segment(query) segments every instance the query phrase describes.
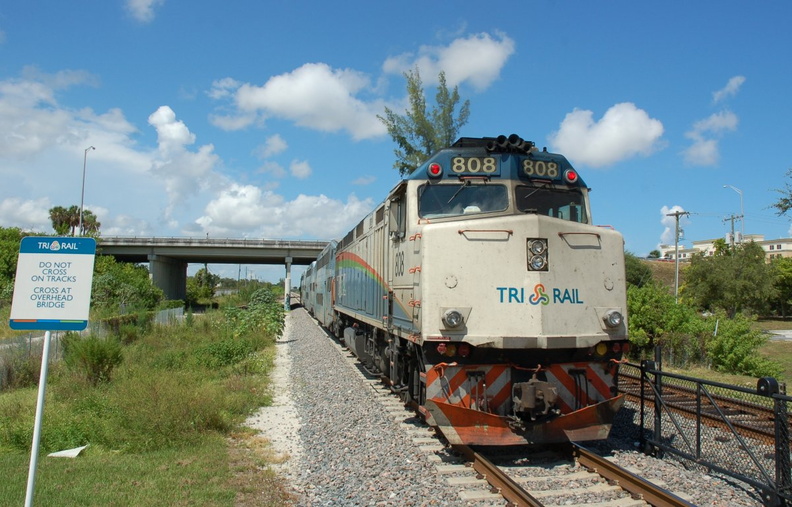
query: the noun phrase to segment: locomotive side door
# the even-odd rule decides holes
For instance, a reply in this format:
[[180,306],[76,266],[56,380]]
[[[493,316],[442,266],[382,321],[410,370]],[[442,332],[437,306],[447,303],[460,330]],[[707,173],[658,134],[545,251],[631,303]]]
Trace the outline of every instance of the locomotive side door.
[[416,288],[416,268],[418,256],[415,247],[414,238],[409,237],[410,229],[408,225],[409,211],[408,185],[405,181],[392,191],[389,198],[389,229],[387,241],[388,258],[389,262],[388,275],[388,284],[390,288],[388,295],[388,323],[389,329],[398,328],[407,332],[413,332],[419,330],[419,321],[417,313],[420,309]]

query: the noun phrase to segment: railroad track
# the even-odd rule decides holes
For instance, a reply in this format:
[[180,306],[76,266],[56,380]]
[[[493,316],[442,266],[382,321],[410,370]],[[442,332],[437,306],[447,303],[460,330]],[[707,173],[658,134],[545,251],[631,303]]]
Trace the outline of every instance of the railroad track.
[[[489,506],[496,505],[529,506],[577,505],[583,503],[599,507],[688,506],[692,505],[681,497],[582,447],[574,444],[549,451],[524,448],[504,450],[485,451],[475,450],[465,446],[450,446],[441,435],[427,425],[413,407],[408,406],[389,386],[388,382],[366,371],[358,365],[358,370],[365,378],[387,411],[420,450],[433,461],[439,478],[459,490],[460,501],[469,506]],[[354,357],[350,352],[347,359],[354,362]],[[597,498],[598,503],[591,504],[591,498]]]
[[598,506],[691,506],[689,502],[665,489],[652,483],[581,446],[573,443],[567,447],[564,457],[552,458],[551,462],[544,461],[537,464],[516,464],[520,461],[531,460],[531,455],[515,458],[504,458],[509,466],[498,466],[482,454],[468,448],[460,450],[481,478],[486,480],[491,487],[491,491],[500,494],[508,501],[509,505],[539,507],[547,505],[573,505],[595,495],[601,499]]
[[427,425],[415,408],[405,403],[400,394],[391,388],[389,381],[365,369],[342,343],[333,338],[339,344],[347,359],[369,385],[386,411],[426,457],[434,464],[438,478],[457,490],[461,504],[472,507],[507,506],[560,506],[585,504],[596,507],[692,506],[682,497],[644,479],[634,471],[628,470],[578,445],[563,446],[552,449],[520,448],[516,449],[478,450],[463,446],[450,446],[443,436]]
[[[689,418],[701,417],[702,422],[712,427],[730,431],[729,425],[743,436],[772,443],[775,439],[775,418],[773,408],[753,402],[715,394],[710,394],[715,406],[707,396],[700,393],[694,388],[663,382],[662,398],[665,405],[669,410]],[[619,372],[619,391],[626,394],[629,399],[639,402],[641,397],[641,381],[637,375]],[[644,386],[645,401],[649,406],[654,407],[655,394],[651,386]]]

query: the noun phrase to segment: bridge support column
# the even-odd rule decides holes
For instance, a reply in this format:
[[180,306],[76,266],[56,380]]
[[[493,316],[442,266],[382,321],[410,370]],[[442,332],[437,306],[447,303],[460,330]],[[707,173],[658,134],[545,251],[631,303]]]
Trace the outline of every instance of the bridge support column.
[[286,272],[284,284],[284,309],[289,312],[290,309],[290,302],[291,280],[291,271],[292,257],[285,257],[285,262]]
[[153,284],[164,292],[167,299],[176,300],[186,300],[187,263],[179,260],[159,255],[152,254],[148,256],[149,266]]

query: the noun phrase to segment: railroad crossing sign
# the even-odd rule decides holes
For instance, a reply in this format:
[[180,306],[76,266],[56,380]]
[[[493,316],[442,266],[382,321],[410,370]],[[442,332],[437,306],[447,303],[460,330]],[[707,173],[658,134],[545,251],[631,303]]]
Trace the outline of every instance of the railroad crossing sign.
[[9,326],[13,329],[24,330],[82,330],[87,327],[96,243],[93,238],[75,237],[38,237],[32,236],[23,238],[20,247]]

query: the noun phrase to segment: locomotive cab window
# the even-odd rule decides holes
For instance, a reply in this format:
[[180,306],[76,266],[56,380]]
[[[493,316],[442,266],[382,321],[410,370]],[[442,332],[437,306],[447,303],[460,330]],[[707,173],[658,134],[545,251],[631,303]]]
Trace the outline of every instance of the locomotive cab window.
[[406,216],[407,212],[405,194],[405,187],[403,186],[393,193],[389,199],[389,235],[392,241],[400,241],[404,239],[406,232]]
[[515,196],[517,209],[521,212],[538,214],[580,223],[588,223],[586,212],[585,199],[583,193],[578,189],[557,188],[549,185],[541,186],[530,186],[522,185],[515,188]]
[[467,181],[460,184],[443,184],[423,185],[419,190],[419,217],[424,218],[436,218],[505,211],[509,206],[507,189],[504,185],[484,184],[478,184]]

